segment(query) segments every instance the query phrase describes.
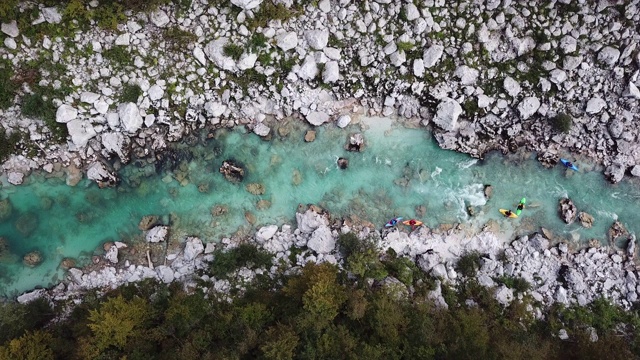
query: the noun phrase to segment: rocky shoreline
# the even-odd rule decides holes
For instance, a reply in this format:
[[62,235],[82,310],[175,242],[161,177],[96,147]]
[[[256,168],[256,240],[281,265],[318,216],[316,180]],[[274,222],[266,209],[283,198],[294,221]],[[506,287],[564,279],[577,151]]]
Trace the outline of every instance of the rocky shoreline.
[[[638,268],[635,263],[635,235],[616,233],[629,241],[626,250],[617,250],[613,247],[594,246],[572,251],[565,242],[553,245],[541,232],[506,240],[490,223],[478,233],[461,224],[433,229],[422,226],[412,232],[396,229],[379,231],[348,219],[332,219],[329,213],[312,205],[304,211],[296,214],[296,229],[290,225],[261,227],[251,238],[224,238],[221,243],[203,243],[199,238],[181,234],[171,234],[170,227],[159,225],[144,231],[145,241],[131,244],[115,243],[106,245],[103,256],[94,256],[94,263],[84,269],[74,268],[69,269],[65,280],[51,289],[38,289],[21,295],[16,299],[22,304],[38,298],[60,301],[70,300],[79,301],[86,292],[93,290],[101,292],[145,279],[153,279],[164,283],[179,282],[187,289],[199,289],[207,293],[227,296],[234,291],[240,291],[258,275],[276,276],[280,271],[296,271],[309,262],[329,262],[345,269],[346,265],[338,244],[341,234],[354,233],[359,239],[373,239],[381,255],[392,250],[397,256],[408,258],[435,281],[435,289],[428,294],[441,306],[447,306],[442,294],[441,286],[457,287],[468,276],[459,264],[466,255],[476,258],[478,268],[474,276],[478,284],[491,290],[496,299],[505,306],[525,296],[531,296],[538,307],[530,310],[539,315],[543,309],[556,303],[584,306],[602,297],[628,310],[636,303],[640,289],[638,285]],[[273,255],[272,266],[254,269],[240,268],[229,278],[218,279],[202,273],[215,258],[214,253],[218,248],[228,250],[244,243],[250,243]],[[528,289],[516,289],[503,279],[523,279],[528,285]],[[385,277],[380,283],[394,283],[405,291],[412,291],[411,286],[403,285],[397,278]]]
[[[568,1],[533,3],[491,0],[484,3],[449,6],[443,1],[427,1],[420,5],[382,0],[353,3],[349,1],[236,0],[216,8],[203,0],[194,0],[189,7],[164,6],[148,13],[125,11],[122,20],[110,29],[94,21],[82,32],[83,19],[70,17],[66,8],[22,3],[17,18],[2,23],[0,58],[14,70],[12,80],[21,87],[11,94],[13,104],[0,112],[1,124],[7,133],[19,132],[24,140],[17,146],[21,151],[6,160],[1,169],[10,184],[20,184],[33,168],[66,172],[72,185],[83,172],[104,186],[116,183],[111,166],[150,156],[201,128],[244,126],[267,138],[276,123],[291,116],[303,118],[313,126],[344,120],[355,108],[367,108],[367,115],[398,116],[432,130],[440,146],[480,157],[489,150],[516,151],[519,147],[538,152],[541,162],[553,164],[566,151],[604,164],[606,177],[617,183],[627,174],[638,175],[638,119],[640,50],[636,48],[640,37],[634,24],[640,21],[636,2],[586,1],[576,5]],[[24,109],[38,96],[54,105],[56,114],[44,122]],[[53,34],[27,28],[44,25],[72,29]],[[54,132],[68,132],[66,144],[56,144]],[[90,14],[102,5],[93,1],[82,14]]]

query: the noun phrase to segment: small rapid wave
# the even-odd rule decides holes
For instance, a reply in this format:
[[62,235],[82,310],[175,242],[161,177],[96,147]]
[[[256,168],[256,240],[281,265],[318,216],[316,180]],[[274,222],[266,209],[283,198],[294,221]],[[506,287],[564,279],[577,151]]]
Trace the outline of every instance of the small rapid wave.
[[478,161],[478,159],[469,159],[471,160],[461,162],[457,164],[458,168],[461,169],[466,169],[471,167],[477,163]]

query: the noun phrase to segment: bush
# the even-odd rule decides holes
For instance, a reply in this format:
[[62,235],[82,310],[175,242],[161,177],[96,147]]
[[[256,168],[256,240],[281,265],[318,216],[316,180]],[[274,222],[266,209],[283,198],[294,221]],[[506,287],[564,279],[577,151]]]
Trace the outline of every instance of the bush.
[[227,44],[223,47],[223,51],[224,55],[228,56],[235,60],[239,60],[242,55],[244,51],[242,47],[236,44],[233,44],[229,43],[231,44]]
[[211,263],[209,268],[211,275],[217,278],[226,278],[228,274],[242,267],[247,267],[253,269],[270,266],[272,262],[273,255],[257,248],[253,245],[247,244],[240,244],[238,247],[230,249],[227,252],[222,249],[217,250],[213,253],[214,259]]
[[509,288],[513,289],[517,293],[523,293],[529,290],[531,286],[527,281],[522,278],[518,277],[508,276],[503,276],[493,279],[496,281],[503,284]]
[[133,103],[137,103],[138,99],[143,93],[143,92],[139,85],[135,84],[125,84],[119,99],[121,103],[126,103],[130,102]]
[[17,132],[13,132],[11,135],[7,136],[4,128],[0,127],[0,162],[2,162],[8,158],[8,157],[16,152],[17,146],[21,138],[20,134]]
[[476,252],[471,252],[461,257],[456,265],[456,270],[464,276],[469,278],[475,276],[481,264],[480,259],[480,254]]
[[103,51],[103,57],[113,63],[113,65],[117,67],[121,67],[130,66],[133,62],[131,54],[125,47],[121,46],[114,46],[113,48],[107,49]]
[[565,113],[559,113],[556,117],[552,118],[552,124],[553,128],[557,131],[560,131],[566,133],[570,130],[572,126],[573,120],[571,116]]
[[11,106],[13,103],[15,92],[15,84],[10,80],[13,74],[11,62],[0,59],[0,109],[5,109]]
[[[57,122],[55,118],[56,116],[56,109],[51,100],[51,94],[48,94],[48,89],[44,88],[38,88],[36,93],[27,95],[23,98],[22,103],[21,111],[23,115],[37,118],[43,120],[51,132],[54,139],[59,142],[65,141],[68,135],[68,130],[66,124]],[[43,94],[47,94],[48,99],[47,100]]]

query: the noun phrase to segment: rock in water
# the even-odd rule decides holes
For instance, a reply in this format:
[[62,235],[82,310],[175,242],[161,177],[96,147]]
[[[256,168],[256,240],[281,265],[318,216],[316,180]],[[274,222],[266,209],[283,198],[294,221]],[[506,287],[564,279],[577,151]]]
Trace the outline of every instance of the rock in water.
[[580,212],[578,216],[581,223],[583,227],[587,228],[591,228],[593,224],[594,218],[593,216],[585,212]]
[[90,165],[87,171],[87,177],[91,180],[96,182],[100,188],[110,187],[114,187],[118,184],[119,180],[115,172],[109,171],[106,167],[104,163],[97,161]]
[[570,224],[574,222],[577,216],[577,208],[573,202],[569,198],[565,198],[560,200],[559,207],[559,213],[561,218],[566,224]]
[[219,171],[224,175],[225,179],[231,182],[237,183],[242,181],[244,176],[244,170],[241,166],[236,164],[232,160],[227,160],[223,162],[223,163]]
[[157,224],[158,220],[159,220],[158,216],[152,215],[148,215],[143,217],[139,223],[138,228],[143,231],[146,231],[150,229]]
[[12,205],[9,199],[4,199],[6,200],[0,200],[0,221],[3,221],[7,219],[11,216],[12,212]]
[[28,266],[30,267],[34,267],[40,264],[43,260],[42,254],[38,251],[33,251],[26,254],[23,258],[23,263]]
[[636,237],[634,234],[630,234],[629,237],[629,241],[627,247],[627,256],[630,258],[628,259],[632,259],[635,257],[636,243]]
[[246,187],[245,187],[247,191],[254,195],[262,195],[264,194],[266,190],[264,185],[260,183],[251,183],[246,185]]
[[154,243],[165,241],[168,235],[169,227],[167,226],[157,226],[148,231],[147,235],[146,233],[146,238],[147,242]]
[[345,147],[347,149],[345,150],[359,152],[363,151],[364,147],[364,138],[362,134],[361,133],[357,133],[349,136],[349,141]]
[[316,131],[314,130],[307,130],[304,137],[305,142],[312,142],[315,140],[316,136]]
[[349,161],[348,160],[348,159],[340,157],[337,161],[337,163],[340,169],[347,169]]
[[624,226],[623,224],[616,220],[611,226],[608,232],[608,238],[610,243],[615,243],[616,240],[620,237],[625,236],[629,234],[627,230]]

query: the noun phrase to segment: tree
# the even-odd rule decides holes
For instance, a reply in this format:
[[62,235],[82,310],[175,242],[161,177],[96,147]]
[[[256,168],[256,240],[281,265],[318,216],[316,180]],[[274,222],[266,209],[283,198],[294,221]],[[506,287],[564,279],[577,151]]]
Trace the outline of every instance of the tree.
[[54,360],[54,354],[51,347],[53,340],[52,335],[47,332],[39,330],[26,333],[19,338],[11,340],[6,346],[0,347],[0,359],[27,360]]
[[299,342],[299,338],[290,326],[279,324],[267,330],[265,343],[260,348],[263,354],[266,359],[281,360],[293,359],[295,349]]
[[142,327],[144,322],[149,317],[149,305],[145,299],[135,297],[128,301],[121,296],[108,299],[98,310],[91,310],[88,318],[89,322],[88,326],[94,334],[88,343],[88,350],[99,354],[104,350],[110,347],[114,347],[118,349],[122,349],[126,346],[129,339]]

